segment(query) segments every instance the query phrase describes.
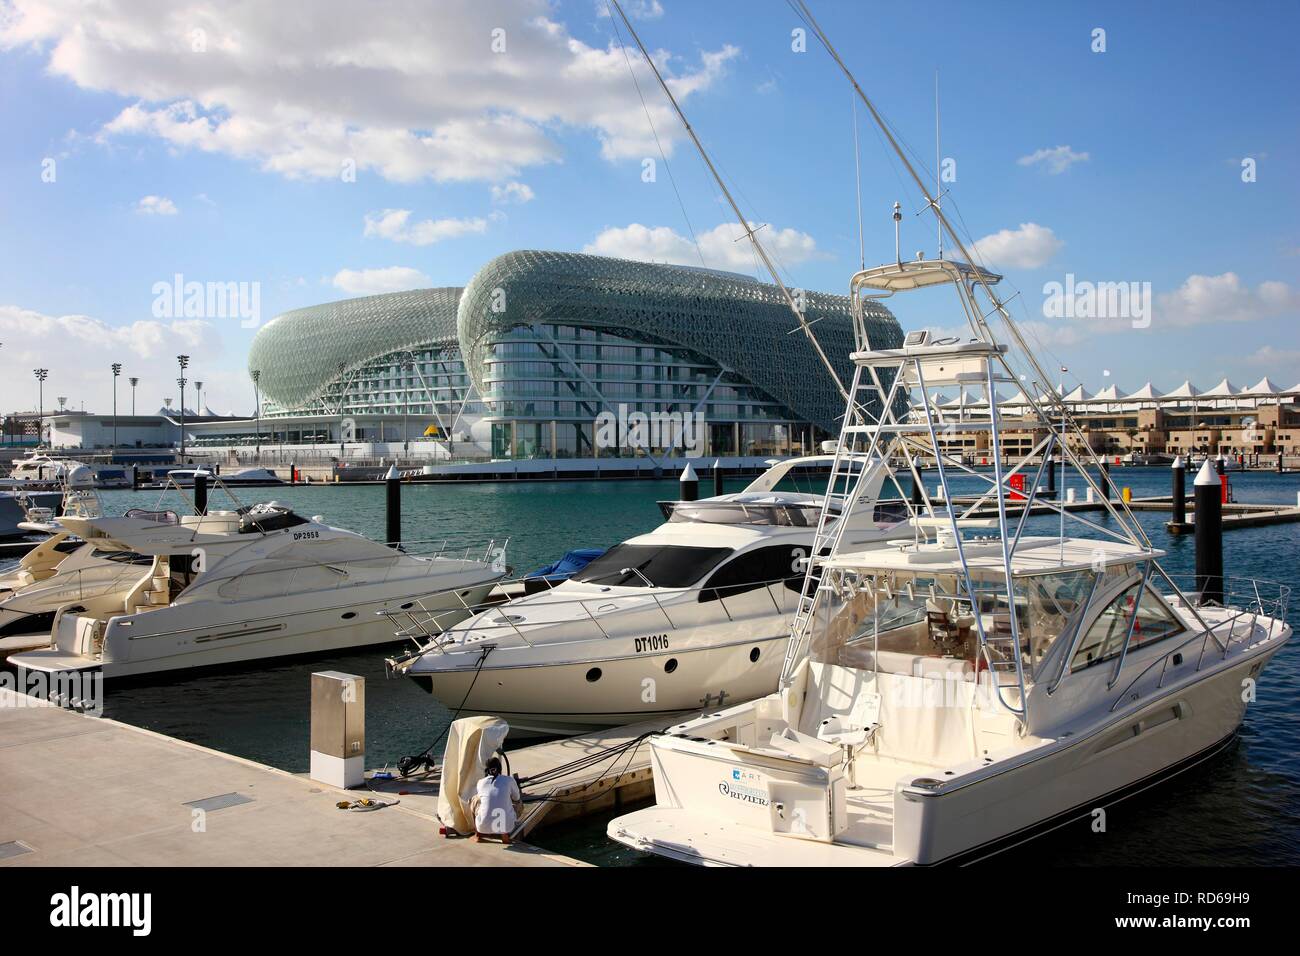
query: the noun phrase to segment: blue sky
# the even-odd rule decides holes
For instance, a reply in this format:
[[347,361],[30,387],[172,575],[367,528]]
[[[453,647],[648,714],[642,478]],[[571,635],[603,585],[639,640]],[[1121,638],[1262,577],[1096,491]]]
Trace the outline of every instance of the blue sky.
[[[176,392],[175,353],[186,351],[214,409],[248,411],[252,400],[243,361],[253,332],[236,317],[157,315],[156,285],[174,280],[257,285],[261,322],[287,309],[389,288],[464,284],[488,258],[515,248],[583,249],[631,256],[756,271],[729,213],[642,64],[636,75],[686,210],[679,206],[627,65],[599,0],[388,0],[365,6],[334,0],[271,3],[140,0],[87,5],[70,0],[0,2],[0,407],[35,407],[34,366],[50,368],[46,399],[107,411],[111,361],[140,377],[138,408],[151,411]],[[869,94],[925,163],[934,167],[934,71],[940,71],[943,157],[956,161],[949,199],[990,266],[1006,274],[1015,312],[1050,354],[1088,387],[1196,384],[1300,381],[1300,232],[1295,3],[854,3],[820,0],[811,6]],[[810,36],[806,53],[791,49],[796,16],[783,2],[630,2],[641,37],[662,59],[691,120],[795,286],[842,293],[858,260],[851,99],[846,81]],[[904,254],[934,249],[934,228],[860,108],[857,112],[867,264],[892,259],[891,203],[904,203]],[[1043,286],[1071,274],[1079,281],[1149,283],[1155,300],[1148,329],[1112,319],[1046,319]],[[889,303],[905,327],[957,325],[938,300],[898,298]],[[1242,182],[1242,159],[1254,160],[1255,182]],[[642,181],[646,157],[657,161],[655,182]],[[1094,29],[1105,29],[1105,52],[1093,52]]]

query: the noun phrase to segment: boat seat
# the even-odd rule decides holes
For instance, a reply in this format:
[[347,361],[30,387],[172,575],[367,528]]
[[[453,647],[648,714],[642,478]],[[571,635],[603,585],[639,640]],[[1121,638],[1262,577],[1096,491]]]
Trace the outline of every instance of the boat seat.
[[846,747],[858,747],[870,740],[878,728],[881,705],[881,695],[872,693],[859,693],[855,698],[851,711],[847,714],[836,714],[826,717],[820,722],[817,732],[818,739],[834,744]]
[[825,768],[838,766],[843,759],[840,747],[788,727],[782,731],[772,734],[767,748]]

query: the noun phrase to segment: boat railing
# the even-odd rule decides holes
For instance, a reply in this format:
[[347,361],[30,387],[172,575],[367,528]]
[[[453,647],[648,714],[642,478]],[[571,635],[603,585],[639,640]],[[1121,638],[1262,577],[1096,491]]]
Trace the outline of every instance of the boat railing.
[[[1211,653],[1218,653],[1218,660],[1226,660],[1235,645],[1240,652],[1279,636],[1286,626],[1286,615],[1291,587],[1282,583],[1253,579],[1224,577],[1222,599],[1197,606],[1182,595],[1195,596],[1197,582],[1194,575],[1171,575],[1167,581],[1181,593],[1166,596],[1176,609],[1192,610],[1200,620],[1199,607],[1216,607],[1231,613],[1220,620],[1212,621],[1150,662],[1129,682],[1112,703],[1109,711],[1113,712],[1123,703],[1139,700],[1141,695],[1133,691],[1139,682],[1159,667],[1154,689],[1162,688],[1171,661],[1191,646],[1199,644],[1195,672],[1200,672]],[[1266,627],[1259,627],[1261,618],[1268,622]]]
[[[121,567],[119,571],[110,577],[98,579],[96,573],[105,570],[103,566],[91,566],[56,574],[39,582],[36,588],[45,593],[66,592],[68,602],[79,601],[102,596],[138,582],[146,573],[152,573],[152,568],[144,565],[131,564]],[[38,593],[34,588],[33,593]]]
[[[452,607],[429,608],[423,600],[414,602],[414,607],[378,611],[395,626],[395,638],[413,640],[420,649],[447,652],[455,642],[443,637],[446,629],[471,617],[478,617],[471,628],[477,633],[511,633],[530,648],[535,644],[517,624],[524,618],[511,613],[512,605],[509,601],[489,600],[470,605],[456,592],[449,592],[456,602]],[[567,623],[574,626],[588,625],[591,638],[609,639],[613,636],[600,621],[599,614],[612,609],[641,609],[658,612],[671,630],[678,630],[684,621],[673,618],[654,587],[644,587],[635,592],[597,598],[587,597],[550,600],[536,606],[546,608],[546,623]],[[716,602],[729,623],[746,613],[736,602],[742,594],[765,593],[775,613],[786,614],[793,612],[793,593],[786,589],[789,577],[764,581],[725,585],[697,592],[692,606]],[[502,589],[524,583],[524,577],[498,582]],[[561,583],[535,577],[551,592]],[[651,600],[642,608],[629,599],[643,603],[646,596]],[[495,618],[485,614],[493,609],[501,611]],[[625,571],[611,572],[611,576],[626,576]],[[583,639],[569,632],[569,639]]]

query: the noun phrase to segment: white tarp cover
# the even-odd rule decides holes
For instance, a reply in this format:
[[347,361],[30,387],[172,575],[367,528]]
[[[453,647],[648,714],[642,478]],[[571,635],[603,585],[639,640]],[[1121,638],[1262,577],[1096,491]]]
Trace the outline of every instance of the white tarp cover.
[[469,805],[478,782],[484,775],[484,767],[487,761],[502,745],[508,733],[508,724],[500,718],[487,715],[457,719],[450,725],[443,757],[437,815],[442,824],[462,835],[473,834],[475,827],[469,812]]

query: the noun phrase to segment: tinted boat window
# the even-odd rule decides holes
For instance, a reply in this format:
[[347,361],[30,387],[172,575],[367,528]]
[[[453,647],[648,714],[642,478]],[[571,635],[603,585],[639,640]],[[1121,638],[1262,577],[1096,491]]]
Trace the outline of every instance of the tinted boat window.
[[[593,561],[570,579],[575,581],[612,586],[646,587],[646,578],[656,587],[687,587],[698,581],[732,552],[730,548],[706,548],[679,546],[638,545],[620,544]],[[636,569],[640,574],[633,573],[623,574],[623,569]]]
[[809,548],[805,546],[782,545],[765,547],[740,555],[714,572],[701,593],[700,602],[723,599],[773,583],[783,583],[791,591],[800,591],[805,573],[798,566],[799,562],[808,556]]

